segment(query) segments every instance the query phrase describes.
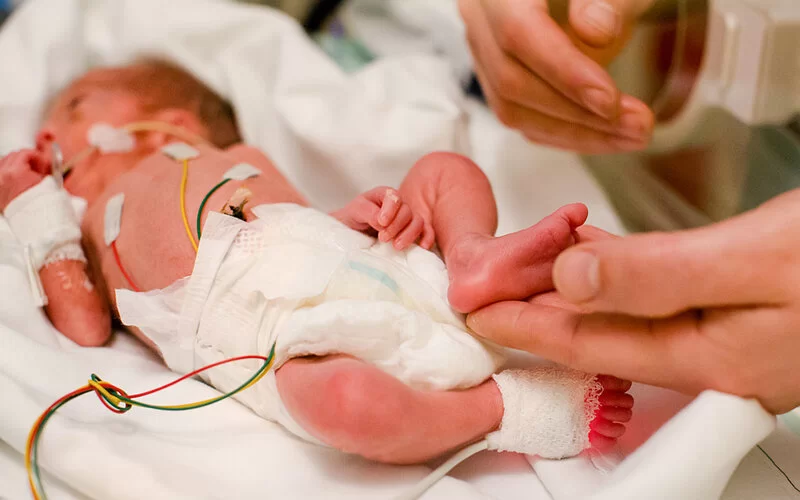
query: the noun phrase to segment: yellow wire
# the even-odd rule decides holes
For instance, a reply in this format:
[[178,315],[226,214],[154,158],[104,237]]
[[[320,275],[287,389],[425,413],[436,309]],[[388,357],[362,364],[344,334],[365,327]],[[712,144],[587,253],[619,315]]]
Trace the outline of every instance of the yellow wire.
[[[162,409],[186,409],[208,404],[225,397],[224,395],[196,402],[178,405],[158,406]],[[115,405],[118,406],[124,402],[112,394],[104,387],[99,383],[93,380],[89,380],[88,385],[95,389],[106,397],[111,402]],[[259,381],[269,370],[273,363],[272,359],[259,376],[252,380],[249,384],[242,388],[243,391],[249,388]],[[138,407],[137,402],[133,400],[128,400],[128,403]]]
[[184,226],[189,239],[196,253],[198,250],[198,245],[195,239],[188,220],[186,209],[185,196],[186,198],[186,189],[188,178],[189,159],[185,159],[183,162],[183,170],[180,188],[180,196],[181,214]]

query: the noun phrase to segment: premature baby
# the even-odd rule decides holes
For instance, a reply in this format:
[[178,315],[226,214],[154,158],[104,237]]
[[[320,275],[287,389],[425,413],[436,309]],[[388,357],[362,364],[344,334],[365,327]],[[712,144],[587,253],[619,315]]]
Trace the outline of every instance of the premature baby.
[[[470,334],[462,315],[496,301],[525,298],[552,289],[551,266],[558,253],[575,242],[587,214],[584,205],[568,205],[526,230],[496,238],[497,210],[488,179],[469,159],[454,154],[434,153],[416,162],[399,188],[379,187],[368,191],[329,215],[313,209],[262,152],[240,143],[233,110],[220,97],[183,70],[159,61],[143,61],[125,67],[94,69],[63,90],[49,105],[34,149],[15,152],[0,160],[0,207],[20,242],[35,249],[32,259],[47,297],[46,313],[57,329],[81,346],[103,345],[110,335],[112,314],[177,371],[183,372],[233,356],[268,353],[275,346],[275,368],[259,383],[236,396],[243,404],[306,440],[393,464],[422,462],[485,437],[491,448],[559,458],[574,455],[591,446],[607,447],[623,434],[633,403],[626,381],[551,367],[501,371],[502,351]],[[115,127],[142,121],[169,124],[199,138],[189,147],[161,128],[138,132],[127,150],[82,154],[89,146],[90,129],[100,122]],[[238,386],[259,367],[255,361],[210,371],[205,380],[224,392]],[[179,196],[186,164],[185,205],[189,214],[196,214],[207,194],[233,166],[256,174],[232,179],[211,194],[197,221],[181,219]],[[76,160],[60,188],[50,175],[52,143],[58,143],[66,160]],[[51,217],[67,220],[57,235],[36,234],[34,221]],[[88,203],[85,214],[73,216],[65,190]],[[118,230],[109,237],[108,211],[116,205]],[[186,233],[201,234],[197,252]]]

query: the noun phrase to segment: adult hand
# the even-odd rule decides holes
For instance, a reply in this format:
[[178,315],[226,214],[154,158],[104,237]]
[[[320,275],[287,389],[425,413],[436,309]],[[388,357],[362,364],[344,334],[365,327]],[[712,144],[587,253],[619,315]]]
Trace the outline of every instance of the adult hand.
[[[710,389],[758,399],[767,410],[779,414],[800,405],[800,218],[800,189],[779,197],[750,212],[715,225],[683,232],[635,235],[623,238],[606,238],[580,243],[560,255],[554,266],[554,281],[561,298],[547,297],[526,302],[505,302],[489,306],[469,316],[468,325],[481,335],[505,345],[523,349],[577,369],[596,372],[693,393]],[[574,305],[570,308],[559,307],[559,299]]]
[[475,71],[489,104],[503,124],[519,130],[531,141],[585,153],[608,153],[643,149],[649,141],[653,125],[653,114],[645,104],[630,96],[620,94],[611,78],[599,63],[608,63],[626,43],[631,26],[654,0],[570,0],[569,25],[563,30],[548,13],[547,0],[459,0],[459,6],[467,31],[467,36],[476,65]]

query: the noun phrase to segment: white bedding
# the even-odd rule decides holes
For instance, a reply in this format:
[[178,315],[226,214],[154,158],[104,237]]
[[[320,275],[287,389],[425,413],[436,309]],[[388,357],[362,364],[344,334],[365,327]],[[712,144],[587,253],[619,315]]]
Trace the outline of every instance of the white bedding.
[[[353,76],[346,76],[308,40],[292,20],[269,10],[210,0],[29,0],[0,33],[0,62],[5,72],[0,84],[0,154],[30,144],[43,99],[91,65],[123,62],[140,53],[156,53],[180,62],[234,102],[247,142],[260,146],[321,209],[336,207],[360,191],[378,184],[397,184],[414,161],[427,152],[444,149],[468,152],[488,172],[498,196],[502,233],[525,227],[565,203],[580,201],[590,206],[590,222],[614,232],[623,231],[608,202],[574,155],[533,147],[505,129],[478,103],[464,101],[445,63],[425,56],[386,58]],[[200,410],[170,414],[137,408],[122,417],[106,412],[94,397],[87,396],[62,408],[48,426],[40,449],[50,498],[134,499],[147,498],[391,498],[424,477],[428,468],[382,466],[300,442],[231,400]],[[432,489],[424,498],[497,499],[582,498],[705,498],[717,496],[741,457],[775,425],[755,403],[707,393],[644,445],[639,446],[688,400],[654,388],[635,387],[639,400],[636,416],[620,449],[631,457],[613,472],[614,457],[530,463],[519,455],[486,453],[476,456]],[[0,222],[0,499],[29,498],[20,454],[30,425],[51,401],[85,383],[92,372],[130,391],[149,389],[175,377],[128,335],[118,334],[107,348],[81,350],[59,336],[32,302],[17,253],[3,242],[11,241]],[[214,395],[214,390],[194,380],[152,400],[164,403],[186,402]]]

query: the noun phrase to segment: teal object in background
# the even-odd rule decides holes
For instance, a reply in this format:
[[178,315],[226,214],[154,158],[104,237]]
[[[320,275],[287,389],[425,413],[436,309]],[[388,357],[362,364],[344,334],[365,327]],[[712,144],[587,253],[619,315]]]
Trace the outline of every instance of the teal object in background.
[[0,0],[0,27],[9,16],[14,6],[12,5],[10,0]]
[[800,436],[800,408],[796,409],[778,417],[794,434]]
[[313,39],[323,51],[337,63],[343,71],[350,73],[360,69],[374,60],[375,56],[362,44],[356,39],[348,35],[339,22],[333,22],[326,31],[320,32],[312,36]]

